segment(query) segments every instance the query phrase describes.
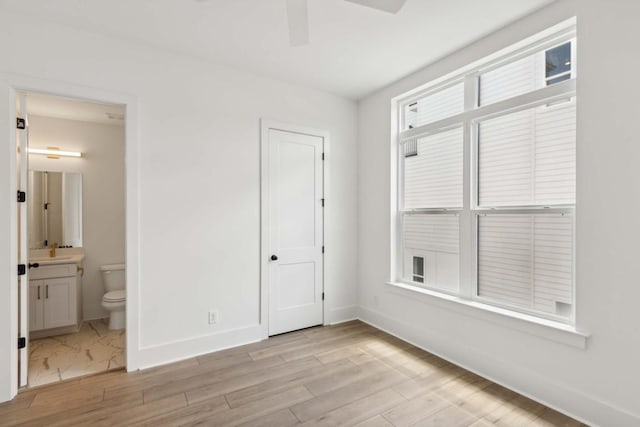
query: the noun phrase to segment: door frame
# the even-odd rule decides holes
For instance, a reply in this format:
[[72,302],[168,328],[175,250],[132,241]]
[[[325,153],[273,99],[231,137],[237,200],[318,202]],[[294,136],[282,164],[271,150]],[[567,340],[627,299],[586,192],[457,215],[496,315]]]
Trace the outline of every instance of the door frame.
[[[19,226],[17,232],[18,263],[26,265],[25,275],[18,276],[18,335],[27,338],[24,347],[18,351],[18,366],[19,372],[18,387],[28,384],[29,355],[30,348],[29,337],[29,313],[31,298],[31,288],[29,282],[30,273],[29,262],[28,217],[28,202],[26,198],[24,203],[17,203],[17,221]],[[21,130],[17,131],[16,147],[21,154],[16,160],[19,172],[16,176],[18,190],[29,194],[29,157],[22,152],[28,150],[29,141],[28,136],[28,126]],[[26,111],[26,94],[16,94],[16,110],[20,108],[20,117],[28,123],[28,115]],[[20,308],[25,307],[24,313]]]
[[0,350],[0,402],[10,400],[18,393],[18,353],[17,349],[19,308],[17,283],[18,279],[16,268],[17,260],[17,211],[15,203],[15,196],[17,187],[16,130],[15,115],[16,97],[19,92],[36,93],[74,98],[101,103],[119,104],[125,106],[125,252],[127,292],[126,312],[126,370],[131,371],[139,369],[139,284],[140,234],[139,185],[140,161],[139,120],[138,99],[134,95],[78,85],[60,81],[40,79],[12,73],[0,73],[0,132],[4,132],[8,142],[3,148],[9,159],[7,172],[0,175],[0,194],[10,196],[8,206],[0,205],[0,241],[6,242],[0,249],[0,269],[1,281],[12,285],[0,288],[0,313],[7,313],[0,318],[0,338],[6,350]]
[[[322,138],[324,155],[323,168],[323,192],[325,201],[323,215],[323,240],[325,248],[331,248],[328,238],[329,221],[331,205],[329,195],[330,157],[330,135],[328,131],[310,127],[290,124],[262,118],[260,123],[261,128],[260,151],[261,155],[260,172],[260,309],[259,320],[264,338],[268,338],[269,298],[269,212],[268,202],[269,198],[269,152],[268,147],[270,130],[275,130],[303,134]],[[322,285],[325,296],[323,303],[323,325],[327,325],[328,317],[328,308],[331,294],[326,292],[326,271],[327,259],[326,250],[323,255],[322,278]]]

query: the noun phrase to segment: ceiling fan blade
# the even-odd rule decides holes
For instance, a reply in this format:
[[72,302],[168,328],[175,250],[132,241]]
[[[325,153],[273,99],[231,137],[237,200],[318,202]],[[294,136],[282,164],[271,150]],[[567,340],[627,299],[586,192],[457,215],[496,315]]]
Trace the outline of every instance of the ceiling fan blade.
[[307,0],[287,0],[287,11],[289,31],[289,37],[291,46],[299,46],[307,44],[309,41],[309,35],[307,7]]
[[383,11],[395,14],[402,8],[406,1],[407,0],[345,0],[347,1]]

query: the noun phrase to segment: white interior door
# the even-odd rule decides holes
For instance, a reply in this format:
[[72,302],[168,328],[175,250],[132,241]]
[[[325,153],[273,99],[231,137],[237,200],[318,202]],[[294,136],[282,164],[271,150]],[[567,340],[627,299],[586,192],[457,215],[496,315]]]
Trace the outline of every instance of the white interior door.
[[263,255],[268,257],[269,336],[316,325],[323,324],[323,141],[322,137],[269,129],[268,134],[268,212],[267,231],[269,252]]
[[[19,337],[25,338],[26,342],[26,346],[19,350],[19,387],[27,386],[28,358],[28,315],[29,293],[28,268],[26,268],[26,274],[19,276],[19,291],[18,295],[19,299]],[[26,192],[28,182],[27,178],[28,170],[28,123],[26,109],[26,95],[20,93],[18,100],[17,116],[25,121],[22,129],[17,125],[18,157],[18,176],[17,178],[19,191]],[[26,200],[22,203],[17,203],[18,215],[18,264],[29,265],[28,258],[28,239],[27,230],[28,208]]]

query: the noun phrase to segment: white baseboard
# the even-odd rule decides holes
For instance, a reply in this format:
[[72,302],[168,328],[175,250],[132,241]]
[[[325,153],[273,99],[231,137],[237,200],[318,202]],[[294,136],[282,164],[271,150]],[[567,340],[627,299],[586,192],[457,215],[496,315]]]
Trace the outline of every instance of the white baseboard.
[[[144,369],[167,364],[210,353],[259,341],[269,338],[266,329],[259,324],[246,327],[222,332],[164,344],[145,347],[140,349],[137,356],[139,361],[139,368]],[[330,310],[326,324],[335,324],[358,319],[358,306],[347,306]]]
[[[141,348],[137,355],[140,370],[167,364],[218,351],[267,339],[267,330],[259,324],[246,327],[217,333],[169,343]],[[347,306],[333,309],[328,312],[328,318],[326,324],[335,324],[358,319],[358,306]]]
[[260,325],[254,325],[246,327],[224,331],[218,333],[176,341],[169,343],[141,348],[138,352],[139,369],[144,369],[167,364],[202,355],[263,340],[267,338],[266,331],[264,327]]
[[325,324],[329,325],[346,322],[347,321],[354,320],[358,318],[358,307],[354,305],[350,306],[340,307],[329,310],[328,315]]
[[460,343],[445,337],[435,334],[427,328],[421,328],[402,322],[375,310],[359,306],[359,319],[369,324],[481,376],[592,426],[640,426],[640,416],[615,407],[592,396],[587,395],[580,391],[556,382],[508,361],[497,359],[493,355],[476,351],[468,346],[461,349]]

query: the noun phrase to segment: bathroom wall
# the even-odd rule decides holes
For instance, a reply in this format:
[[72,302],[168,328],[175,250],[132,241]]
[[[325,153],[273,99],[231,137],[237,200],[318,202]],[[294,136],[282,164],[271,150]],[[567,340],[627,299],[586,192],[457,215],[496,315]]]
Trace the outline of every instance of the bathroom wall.
[[77,172],[82,174],[83,194],[83,245],[86,255],[84,263],[85,271],[83,279],[83,316],[85,320],[100,318],[109,315],[101,308],[101,302],[104,291],[100,273],[100,265],[124,262],[125,256],[124,187],[124,128],[120,122],[116,122],[112,125],[29,115],[30,146],[38,148],[53,146],[67,150],[84,152],[84,158],[62,157],[58,159],[51,159],[41,155],[29,155],[30,169],[37,170]]
[[[591,426],[640,426],[638,362],[640,358],[640,323],[638,319],[640,296],[638,250],[640,195],[640,146],[638,142],[640,110],[637,72],[640,67],[638,51],[640,4],[637,0],[619,0],[608,2],[597,0],[561,0],[361,100],[359,104],[359,145],[367,160],[359,162],[359,290],[361,318],[500,383],[579,418]],[[445,75],[573,16],[577,16],[577,110],[576,321],[578,330],[589,334],[585,348],[577,348],[531,327],[530,323],[499,315],[487,315],[485,311],[410,291],[405,292],[385,283],[390,280],[390,206],[391,100],[396,96]]]

